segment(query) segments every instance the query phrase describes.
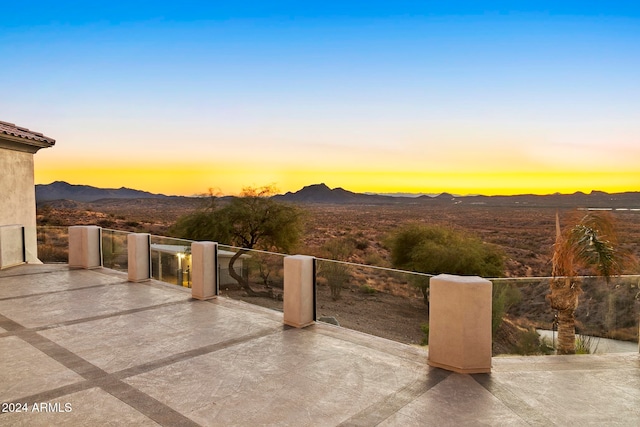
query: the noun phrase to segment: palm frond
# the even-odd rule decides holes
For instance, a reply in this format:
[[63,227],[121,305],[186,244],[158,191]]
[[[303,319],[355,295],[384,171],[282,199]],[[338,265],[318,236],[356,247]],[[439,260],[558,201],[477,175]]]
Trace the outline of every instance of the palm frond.
[[608,281],[612,275],[619,274],[622,269],[622,257],[615,245],[615,232],[611,218],[607,215],[601,215],[590,213],[583,217],[579,223],[563,232],[560,237],[561,246],[554,248],[554,266],[556,271],[571,277],[579,267],[592,269]]

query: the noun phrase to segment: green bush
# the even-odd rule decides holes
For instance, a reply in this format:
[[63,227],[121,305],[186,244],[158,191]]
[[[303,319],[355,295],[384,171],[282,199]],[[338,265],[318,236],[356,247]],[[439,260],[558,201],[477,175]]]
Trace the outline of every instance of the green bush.
[[595,354],[599,345],[599,338],[590,336],[582,335],[577,335],[575,343],[575,354]]
[[374,294],[378,291],[376,289],[366,284],[365,284],[360,287],[361,292],[367,294]]
[[420,344],[421,346],[425,346],[428,345],[429,335],[429,324],[427,323],[422,323],[420,326],[420,328],[424,335]]
[[496,336],[495,335],[502,322],[503,317],[512,305],[517,304],[522,298],[521,292],[515,287],[507,283],[496,282],[494,281],[492,289],[492,336]]
[[[442,226],[413,224],[406,226],[387,239],[386,245],[390,248],[392,263],[394,267],[411,271],[435,274],[475,275],[485,277],[498,277],[504,275],[504,253],[498,247],[484,243],[479,238],[457,230]],[[425,303],[428,307],[429,295],[429,282],[427,277],[416,277],[410,282],[422,291]]]
[[504,253],[496,246],[484,243],[477,237],[444,226],[424,225],[410,225],[403,228],[389,239],[392,263],[395,267],[415,271],[434,274],[441,274],[476,275],[484,277],[498,277],[504,275]]
[[515,354],[525,355],[538,354],[540,347],[540,336],[535,329],[531,328],[524,332],[519,335],[518,340],[515,345]]

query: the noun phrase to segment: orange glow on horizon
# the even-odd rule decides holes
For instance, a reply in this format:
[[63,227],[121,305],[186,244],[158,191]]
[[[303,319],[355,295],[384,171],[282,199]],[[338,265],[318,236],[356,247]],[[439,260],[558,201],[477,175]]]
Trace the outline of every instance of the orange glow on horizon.
[[325,183],[331,188],[340,187],[353,192],[402,193],[438,193],[498,195],[570,193],[581,191],[587,193],[593,190],[611,192],[640,191],[640,173],[636,171],[599,171],[593,172],[562,170],[532,171],[488,171],[484,170],[468,171],[417,171],[413,170],[395,171],[358,170],[296,169],[267,170],[263,165],[227,164],[223,167],[217,165],[156,163],[142,166],[127,165],[111,167],[105,164],[96,166],[57,167],[50,165],[36,165],[35,182],[43,185],[57,180],[105,188],[115,188],[124,187],[170,195],[190,195],[206,194],[211,188],[214,193],[223,195],[238,194],[243,187],[275,184],[279,192],[296,191],[307,185]]

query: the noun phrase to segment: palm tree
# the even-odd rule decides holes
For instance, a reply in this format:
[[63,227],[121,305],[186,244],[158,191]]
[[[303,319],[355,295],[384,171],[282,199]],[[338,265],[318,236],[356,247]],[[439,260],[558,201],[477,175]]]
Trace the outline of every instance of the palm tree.
[[622,256],[616,248],[616,236],[612,219],[609,215],[590,213],[586,215],[574,226],[561,230],[557,212],[556,215],[556,239],[552,261],[552,278],[550,282],[550,293],[547,297],[553,309],[558,311],[558,354],[575,354],[575,311],[578,305],[578,299],[582,292],[578,269],[588,269],[605,278],[608,283],[612,275],[619,274],[622,268]]

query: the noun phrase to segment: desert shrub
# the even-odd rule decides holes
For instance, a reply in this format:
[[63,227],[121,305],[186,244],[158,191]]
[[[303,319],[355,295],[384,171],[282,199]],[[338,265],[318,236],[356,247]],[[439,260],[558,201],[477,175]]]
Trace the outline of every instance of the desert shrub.
[[65,224],[65,222],[50,205],[44,204],[38,204],[36,209],[37,215],[37,224],[40,226],[61,226]]
[[409,283],[414,286],[420,290],[423,296],[423,301],[428,308],[429,304],[429,290],[430,278],[427,276],[411,275],[408,280]]
[[45,226],[61,226],[65,225],[65,221],[61,218],[54,216],[49,216],[45,215],[39,218],[38,219],[38,225]]
[[[325,261],[320,264],[318,275],[326,279],[331,291],[331,296],[334,301],[340,298],[342,289],[349,281],[351,277],[350,269],[348,265],[336,262]],[[347,259],[354,251],[354,245],[351,239],[346,238],[328,240],[322,247],[323,254],[329,259],[343,261]]]
[[38,257],[42,262],[47,263],[58,263],[56,262],[64,263],[68,263],[68,251],[67,247],[63,247],[55,245],[50,244],[38,245]]
[[108,219],[100,219],[97,223],[98,226],[105,228],[113,228],[116,223],[115,222],[115,221]]
[[259,283],[266,287],[276,286],[281,288],[283,285],[283,258],[279,256],[275,256],[268,254],[256,252],[251,255],[251,258],[244,261],[252,276],[253,275],[257,275],[257,279]]
[[341,294],[342,289],[349,281],[351,277],[349,266],[341,263],[328,261],[324,261],[318,264],[318,275],[324,278],[327,282],[330,288],[331,296],[334,301],[339,299]]
[[502,322],[504,316],[511,306],[520,302],[522,298],[520,291],[515,287],[507,283],[495,282],[494,281],[492,291],[492,336],[496,336],[495,335]]
[[369,245],[369,243],[367,240],[361,239],[354,239],[353,243],[355,248],[355,249],[363,251],[367,249]]
[[368,294],[374,294],[378,291],[376,289],[366,284],[365,284],[360,287],[360,291],[363,293]]
[[[504,253],[494,245],[485,244],[477,237],[443,226],[413,224],[407,226],[388,238],[387,244],[390,249],[392,263],[394,267],[412,271],[435,274],[442,273],[464,275],[476,275],[486,277],[496,277],[504,275]],[[424,301],[428,306],[429,293],[428,286],[428,278],[417,277],[412,280],[412,284],[422,290]]]
[[68,227],[38,227],[37,234],[37,244],[38,258],[43,262],[68,262]]
[[504,275],[504,253],[494,245],[484,243],[477,237],[443,226],[421,225],[410,225],[403,228],[389,239],[392,263],[395,267],[415,271],[434,274],[443,274],[476,275],[484,277],[498,277]]
[[554,354],[555,353],[555,349],[549,339],[545,337],[541,337],[539,345],[540,353],[546,355]]
[[375,252],[370,252],[372,253],[367,253],[364,258],[364,263],[368,265],[380,266],[384,266],[384,262],[382,258],[379,254]]
[[547,339],[542,339],[538,333],[533,327],[520,333],[517,341],[514,346],[514,353],[522,355],[549,354],[553,353],[554,349],[549,343]]
[[427,323],[423,323],[419,326],[421,330],[424,335],[421,341],[420,346],[424,346],[428,345],[429,337],[429,324]]
[[343,261],[348,259],[354,252],[355,246],[352,240],[348,238],[339,238],[335,239],[331,239],[324,243],[321,249],[324,256],[330,259]]
[[530,355],[551,354],[555,351],[549,340],[541,337],[534,327],[524,327],[515,323],[510,320],[506,320],[501,323],[493,339],[493,354],[509,354]]
[[522,355],[528,355],[535,354],[538,349],[540,341],[540,337],[538,333],[532,328],[524,332],[519,335],[518,340],[515,344],[515,353]]
[[575,354],[592,354],[596,353],[599,343],[600,338],[584,335],[577,335],[575,343]]

